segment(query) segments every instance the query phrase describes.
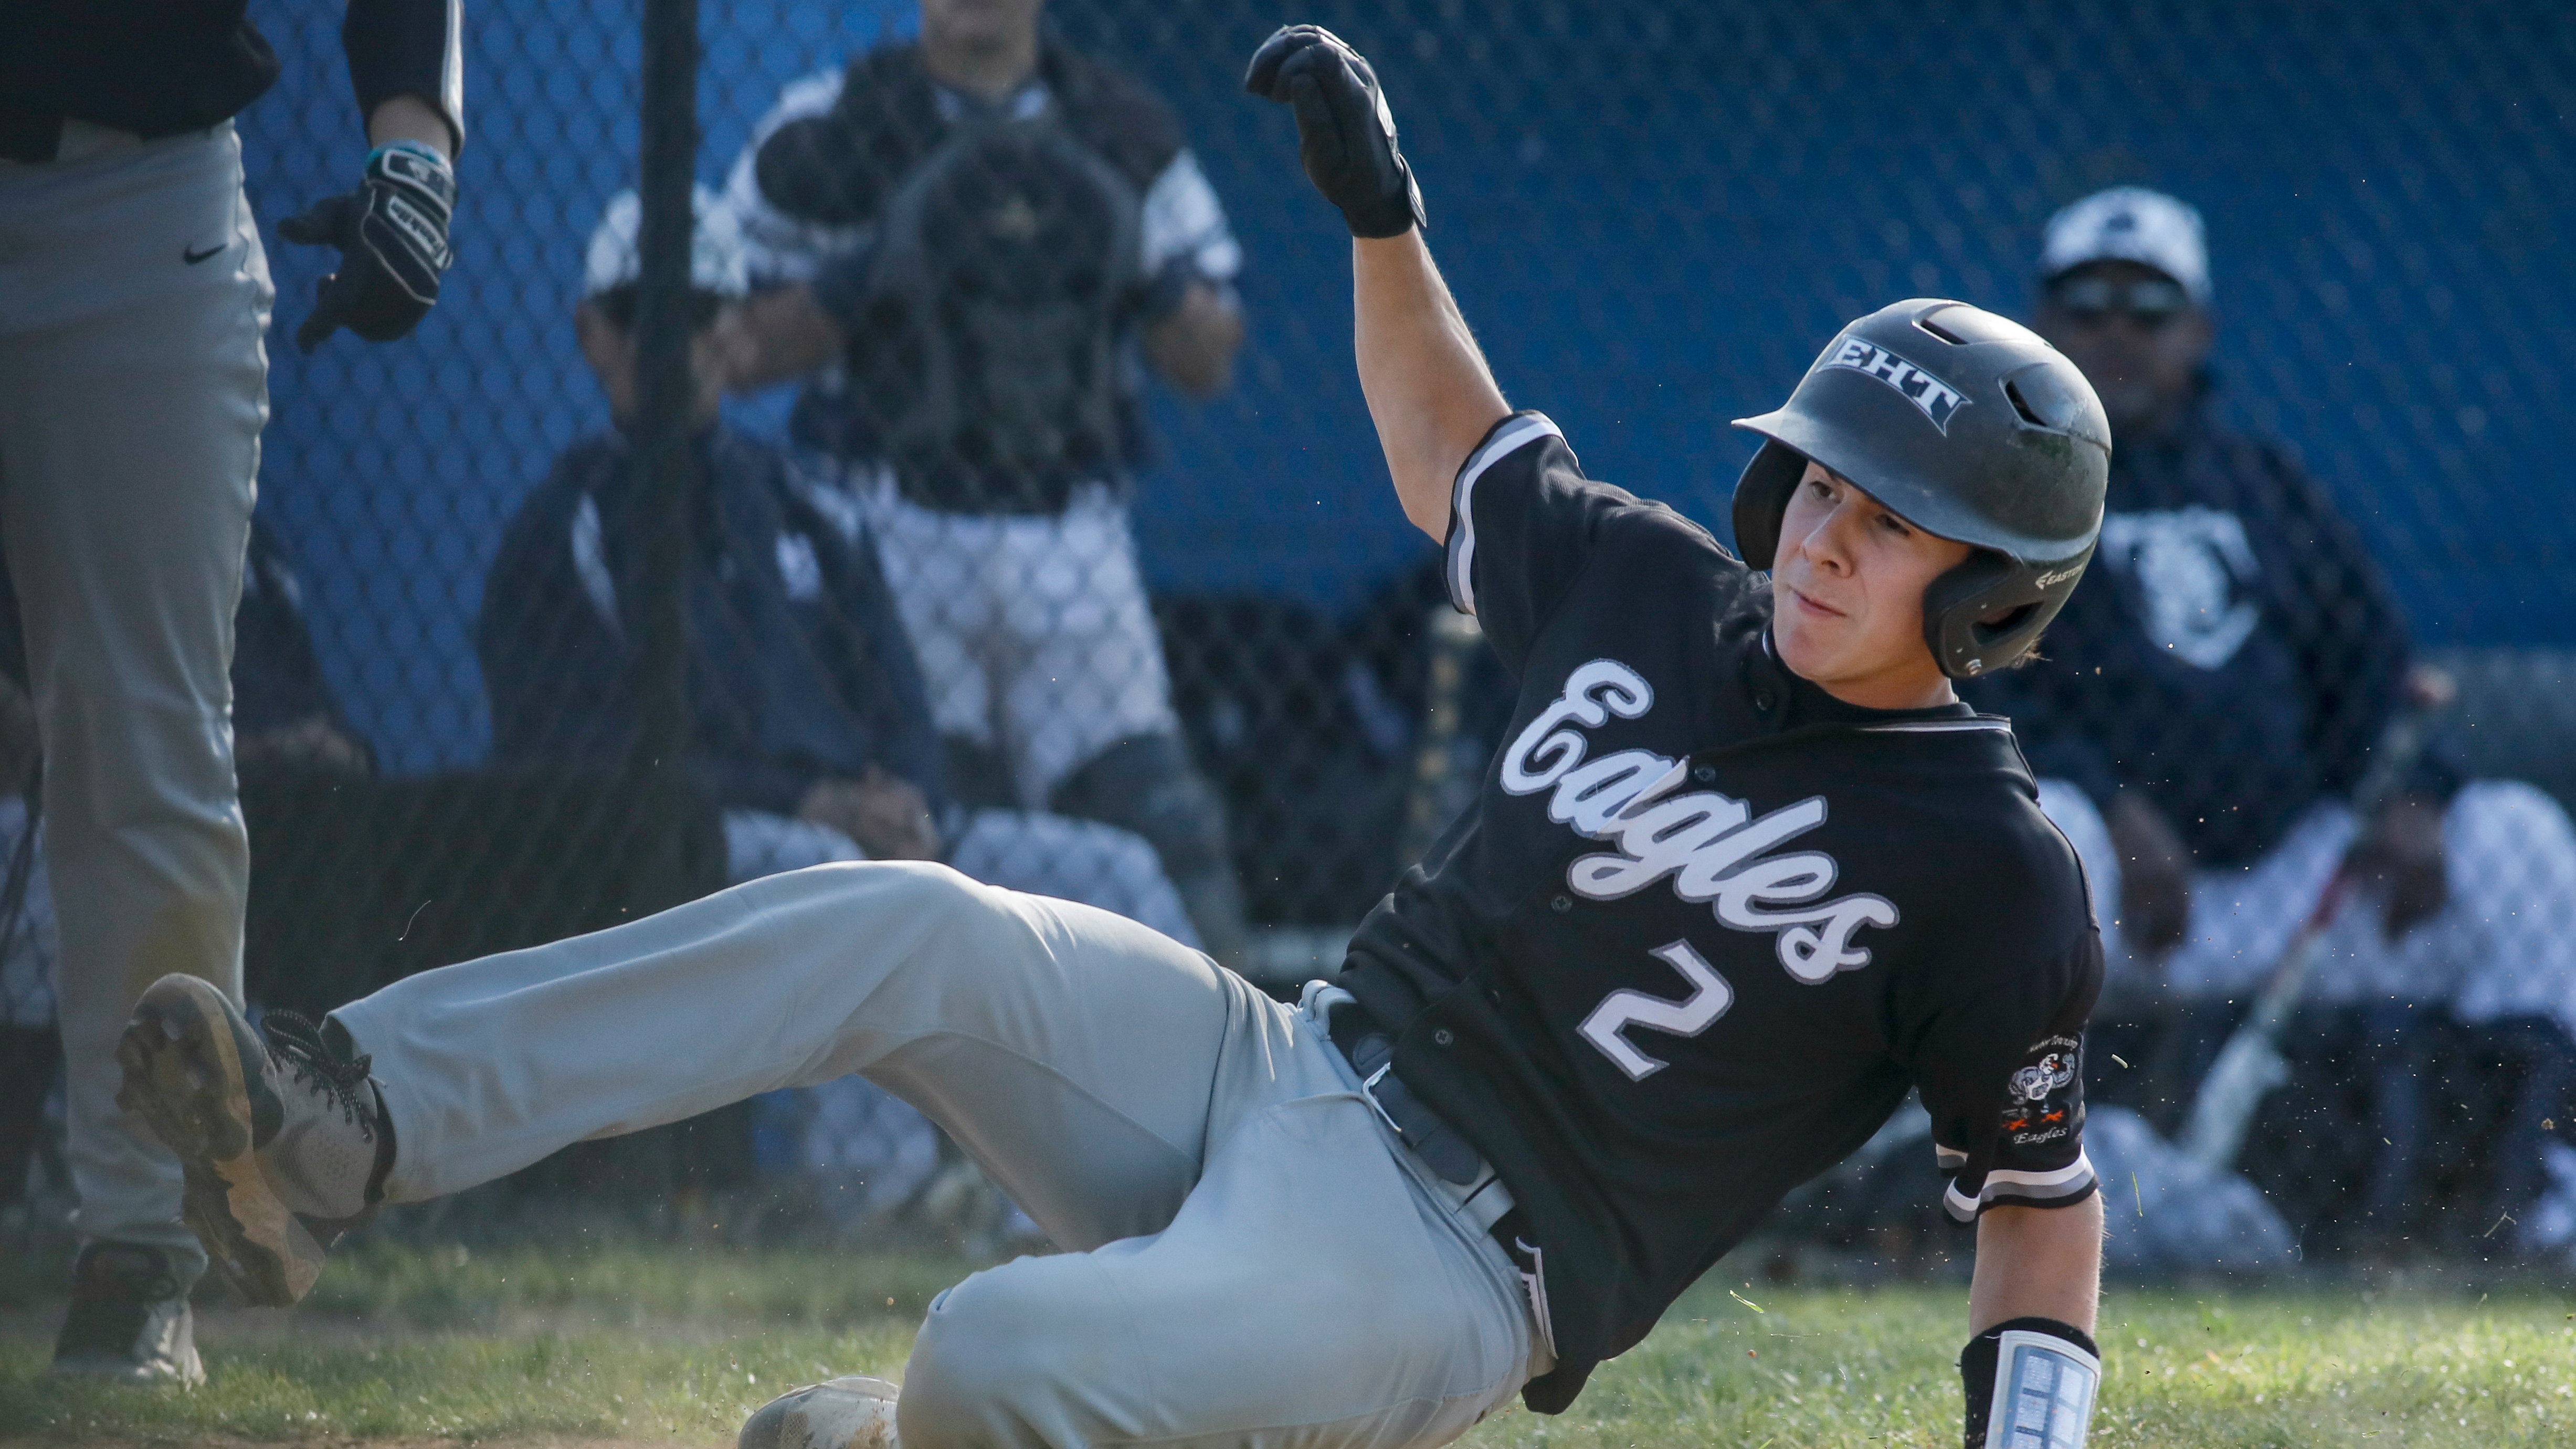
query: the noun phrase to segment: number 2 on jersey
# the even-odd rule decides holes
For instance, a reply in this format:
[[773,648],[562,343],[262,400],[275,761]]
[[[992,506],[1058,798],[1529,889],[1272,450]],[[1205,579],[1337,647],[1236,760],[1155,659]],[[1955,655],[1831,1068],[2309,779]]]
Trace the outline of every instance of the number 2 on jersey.
[[1633,1080],[1641,1081],[1669,1064],[1640,1050],[1622,1034],[1630,1026],[1648,1028],[1684,1037],[1694,1037],[1709,1028],[1727,1012],[1733,1002],[1732,986],[1684,939],[1656,948],[1650,953],[1678,971],[1693,988],[1690,995],[1680,1000],[1663,999],[1632,988],[1611,992],[1580,1023],[1578,1031]]

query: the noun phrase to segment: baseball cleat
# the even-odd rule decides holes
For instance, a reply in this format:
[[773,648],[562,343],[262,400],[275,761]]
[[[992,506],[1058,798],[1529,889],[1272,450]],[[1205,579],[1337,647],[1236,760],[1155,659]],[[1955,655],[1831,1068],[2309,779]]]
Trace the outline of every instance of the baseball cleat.
[[74,1266],[70,1308],[56,1340],[50,1371],[54,1375],[98,1379],[138,1385],[171,1384],[194,1388],[205,1376],[193,1339],[193,1321],[186,1288],[168,1251],[138,1244],[101,1241],[84,1247]]
[[792,1390],[762,1406],[745,1421],[738,1439],[738,1449],[898,1449],[896,1430],[897,1387],[883,1380],[861,1376],[846,1376]]
[[309,1023],[289,1012],[271,1013],[263,1036],[217,988],[198,978],[173,974],[146,989],[116,1050],[125,1077],[118,1104],[141,1115],[183,1164],[183,1216],[234,1293],[255,1306],[289,1306],[311,1289],[330,1244],[372,1211],[391,1152],[379,1098],[367,1073],[369,1059],[336,1049]]

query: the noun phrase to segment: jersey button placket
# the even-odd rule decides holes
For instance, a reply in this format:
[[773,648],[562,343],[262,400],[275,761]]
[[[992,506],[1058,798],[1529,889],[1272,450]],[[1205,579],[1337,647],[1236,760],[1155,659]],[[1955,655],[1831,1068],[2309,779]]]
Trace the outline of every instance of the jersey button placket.
[[1570,896],[1563,894],[1557,894],[1550,902],[1550,909],[1556,913],[1561,914],[1572,911],[1574,903]]
[[1432,1040],[1435,1046],[1445,1048],[1454,1044],[1455,1038],[1454,1033],[1449,1029],[1444,1027],[1435,1029],[1432,1034]]

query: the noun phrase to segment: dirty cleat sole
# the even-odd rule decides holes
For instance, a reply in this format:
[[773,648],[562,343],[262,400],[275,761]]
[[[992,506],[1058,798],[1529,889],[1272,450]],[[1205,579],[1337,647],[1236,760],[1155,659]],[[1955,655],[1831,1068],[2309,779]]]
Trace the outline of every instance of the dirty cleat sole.
[[[255,1154],[258,1119],[254,1099],[271,1095],[257,1073],[265,1050],[215,987],[196,978],[172,975],[147,989],[116,1049],[124,1077],[118,1104],[141,1115],[184,1167],[182,1215],[235,1295],[253,1306],[288,1306],[302,1297],[319,1275],[325,1248],[276,1194]],[[267,1117],[274,1123],[279,1108],[269,1100]]]
[[738,1449],[898,1449],[895,1421],[898,1387],[886,1381],[866,1376],[846,1376],[791,1390],[766,1404],[746,1419],[738,1438]]

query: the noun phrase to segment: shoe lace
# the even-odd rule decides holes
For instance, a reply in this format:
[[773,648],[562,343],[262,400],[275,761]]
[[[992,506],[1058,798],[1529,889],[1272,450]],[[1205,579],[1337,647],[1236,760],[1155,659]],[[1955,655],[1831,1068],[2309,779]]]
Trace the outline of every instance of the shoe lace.
[[368,1141],[374,1140],[375,1106],[359,1094],[368,1087],[371,1056],[364,1054],[345,1059],[336,1054],[312,1021],[293,1011],[275,1010],[264,1015],[260,1027],[275,1055],[287,1065],[296,1084],[312,1083],[327,1091]]

